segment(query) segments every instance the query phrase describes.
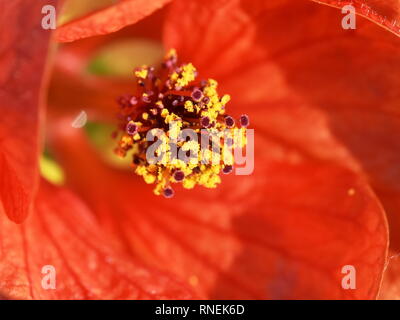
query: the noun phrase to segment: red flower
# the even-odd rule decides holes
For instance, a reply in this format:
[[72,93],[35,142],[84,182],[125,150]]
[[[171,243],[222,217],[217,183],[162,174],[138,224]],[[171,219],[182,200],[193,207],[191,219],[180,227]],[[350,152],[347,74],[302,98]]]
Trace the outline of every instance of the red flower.
[[[115,31],[148,15],[143,21],[113,34],[76,41],[59,48],[49,88],[47,128],[47,143],[66,173],[67,188],[56,187],[38,179],[37,160],[41,144],[39,132],[45,126],[42,115],[44,111],[36,102],[45,100],[39,84],[43,74],[49,34],[38,25],[44,0],[30,5],[0,1],[0,9],[13,27],[2,28],[1,75],[0,166],[1,170],[0,197],[5,212],[17,225],[3,217],[0,221],[0,294],[8,298],[180,298],[249,298],[372,299],[377,297],[387,260],[388,236],[386,216],[389,220],[392,250],[400,244],[397,212],[400,198],[398,93],[400,62],[398,58],[399,8],[396,1],[352,1],[359,13],[369,19],[357,18],[357,30],[342,30],[340,11],[308,1],[241,1],[237,0],[199,1],[175,0],[160,12],[149,14],[167,2],[131,0],[102,9],[61,26],[56,32],[57,40],[70,41]],[[83,107],[91,120],[114,122],[114,98],[130,89],[131,81],[85,74],[82,70],[95,51],[115,40],[126,36],[160,39],[161,30],[165,48],[176,48],[181,60],[193,63],[203,76],[218,79],[222,92],[232,94],[229,110],[232,115],[249,114],[256,135],[255,172],[249,176],[226,176],[218,189],[179,190],[173,199],[156,198],[143,180],[126,170],[116,169],[102,159],[83,131],[70,126],[71,120]],[[43,290],[41,267],[52,264],[57,271],[57,290]],[[356,290],[342,289],[342,267],[352,264],[357,272]],[[397,286],[393,272],[389,272],[382,296],[392,298]],[[317,1],[340,7],[344,1]],[[126,10],[134,5],[137,10]]]

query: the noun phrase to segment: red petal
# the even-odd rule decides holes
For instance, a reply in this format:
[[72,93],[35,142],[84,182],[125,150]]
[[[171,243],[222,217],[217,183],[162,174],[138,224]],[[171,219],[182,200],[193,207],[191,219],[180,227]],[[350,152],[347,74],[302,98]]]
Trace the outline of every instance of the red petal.
[[[332,164],[326,164],[308,159],[303,154],[283,148],[259,134],[256,138],[257,154],[254,174],[250,176],[230,176],[217,190],[207,190],[200,188],[190,191],[179,190],[173,200],[156,197],[140,178],[126,172],[114,172],[102,164],[87,144],[79,131],[71,131],[67,122],[54,122],[53,137],[59,158],[65,166],[70,184],[79,192],[98,215],[104,226],[109,227],[119,239],[122,246],[148,263],[178,275],[192,284],[201,295],[207,298],[233,299],[244,298],[265,298],[286,299],[290,298],[331,299],[375,298],[377,293],[386,256],[387,242],[386,224],[383,212],[374,195],[363,180],[350,171]],[[346,265],[354,265],[357,271],[357,290],[345,290],[341,288],[342,268]],[[74,150],[82,150],[78,155]]]
[[[101,231],[87,209],[70,192],[52,186],[43,181],[38,196],[35,212],[21,225],[17,225],[0,216],[0,296],[9,299],[183,299],[191,297],[188,289],[171,278],[154,270],[148,269],[137,263],[132,262],[132,258],[116,253],[109,244],[109,240]],[[55,281],[56,289],[46,289],[42,287],[43,278],[49,271],[45,269],[43,275],[43,266],[53,266],[55,270]],[[44,283],[48,283],[45,278]]]
[[63,72],[59,70],[53,74],[51,81],[49,100],[50,112],[66,113],[70,114],[74,112],[77,113],[83,108],[88,113],[88,117],[93,121],[98,120],[109,121],[115,119],[116,102],[116,98],[125,93],[131,91],[132,87],[132,82],[114,77],[101,77],[97,76],[72,73]]
[[[167,29],[168,45],[175,46],[187,61],[193,61],[205,75],[225,75],[222,87],[230,88],[242,112],[251,112],[257,128],[257,155],[255,175],[248,177],[231,177],[217,190],[179,191],[173,202],[154,197],[139,178],[126,176],[126,172],[114,173],[97,161],[80,137],[68,131],[69,125],[56,125],[69,133],[53,136],[57,141],[60,158],[66,165],[69,181],[98,213],[104,225],[115,231],[123,246],[149,263],[174,271],[196,286],[205,297],[336,298],[376,298],[386,255],[387,236],[385,219],[379,203],[364,180],[351,171],[329,161],[340,162],[361,172],[350,153],[332,135],[325,109],[340,95],[331,87],[314,90],[315,84],[308,79],[320,81],[338,80],[333,63],[330,78],[321,80],[318,65],[310,71],[302,69],[303,64],[313,67],[314,55],[305,49],[316,49],[325,68],[333,61],[337,63],[335,54],[327,55],[328,43],[343,55],[349,48],[351,59],[355,54],[352,39],[341,39],[340,12],[309,3],[277,2],[254,2],[238,9],[235,1],[195,2],[177,1],[171,9],[174,17]],[[368,53],[382,59],[392,41],[369,23],[359,23],[360,32],[370,40],[370,32],[383,37],[381,41],[370,41],[376,46]],[[357,290],[341,290],[341,268],[349,263],[357,269]],[[258,12],[257,4],[269,6],[268,12]],[[354,45],[365,50],[361,37]],[[254,24],[255,14],[266,19]],[[93,186],[94,179],[108,182]],[[299,29],[299,24],[306,27],[306,31]],[[76,155],[76,149],[85,151]]]
[[400,300],[400,255],[393,252],[391,252],[390,256],[387,263],[386,269],[384,275],[383,281],[379,296],[379,299],[384,300]]
[[[6,213],[13,221],[22,222],[28,214],[31,202],[35,194],[37,181],[38,137],[39,122],[41,115],[39,107],[41,96],[41,81],[44,71],[49,37],[52,32],[42,29],[40,22],[43,16],[41,12],[42,6],[49,4],[48,0],[32,1],[29,5],[23,1],[1,1],[0,8],[2,16],[0,24],[0,65],[1,69],[0,80],[0,99],[1,103],[0,132],[0,171],[2,176],[0,180],[0,197]],[[49,2],[55,5],[56,1]]]
[[313,1],[324,4],[336,7],[341,8],[348,4],[353,5],[357,13],[367,18],[392,32],[400,36],[400,8],[398,0],[364,0],[352,1],[330,0],[311,0]]
[[[387,211],[391,228],[391,245],[398,249],[400,245],[400,169],[400,121],[398,109],[398,89],[400,85],[400,52],[399,39],[385,30],[365,19],[357,19],[357,30],[343,30],[341,25],[342,13],[338,10],[313,3],[286,1],[254,1],[243,7],[232,1],[220,1],[207,6],[192,0],[190,7],[183,1],[174,2],[170,9],[169,21],[165,31],[166,47],[175,47],[187,60],[199,65],[205,76],[213,76],[220,82],[222,92],[232,94],[231,110],[238,115],[245,112],[249,114],[256,128],[285,144],[299,149],[313,157],[338,162],[362,174],[366,174]],[[192,29],[202,30],[195,34]],[[210,14],[214,10],[220,14]]]
[[[58,108],[58,112],[77,113],[84,108],[91,120],[100,119],[104,121],[108,121],[115,118],[116,104],[115,99],[120,95],[131,91],[132,87],[132,81],[108,76],[98,76],[88,73],[87,69],[89,62],[100,51],[107,45],[113,45],[119,41],[130,39],[145,38],[158,43],[161,43],[161,27],[164,20],[165,10],[162,9],[145,18],[137,23],[117,32],[100,37],[95,37],[84,39],[80,41],[61,45],[57,53],[55,60],[55,66],[52,75],[49,91],[50,93],[48,102],[53,112]],[[131,69],[135,68],[134,64]]]
[[65,24],[58,28],[56,32],[56,39],[61,42],[69,42],[84,38],[98,35],[102,35],[115,32],[127,26],[135,23],[159,9],[169,2],[171,0],[156,0],[152,1],[144,0],[125,0],[103,9],[94,12],[84,17]]

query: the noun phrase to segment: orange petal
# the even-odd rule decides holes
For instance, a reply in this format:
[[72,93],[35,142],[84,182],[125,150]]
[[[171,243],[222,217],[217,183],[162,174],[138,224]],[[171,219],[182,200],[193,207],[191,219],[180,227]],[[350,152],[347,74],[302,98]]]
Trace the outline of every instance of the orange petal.
[[125,27],[135,23],[167,4],[171,0],[157,0],[153,1],[143,0],[126,0],[124,1],[120,1],[113,5],[106,8],[91,13],[83,17],[67,23],[58,28],[56,32],[56,40],[63,42],[69,42],[84,38],[98,35],[102,35],[115,32]]
[[[49,1],[41,0],[28,3],[21,1],[1,1],[0,6],[2,17],[0,24],[0,36],[2,40],[0,46],[0,99],[1,103],[0,132],[0,171],[2,176],[0,180],[0,199],[3,204],[6,213],[13,221],[20,222],[24,220],[30,209],[30,205],[36,191],[37,178],[38,172],[37,168],[39,141],[38,132],[42,114],[40,108],[42,96],[41,91],[41,80],[44,73],[48,42],[51,32],[42,28],[40,23],[43,16],[41,12],[42,6],[49,4]],[[55,5],[56,1],[50,2]]]
[[[200,295],[206,298],[228,299],[251,298],[286,299],[372,299],[376,297],[381,279],[387,248],[386,221],[381,207],[364,180],[348,170],[336,165],[324,163],[309,159],[303,154],[282,146],[260,134],[256,136],[257,151],[254,174],[249,176],[228,176],[220,187],[214,190],[198,188],[190,191],[179,189],[173,200],[154,196],[151,190],[140,178],[126,171],[115,171],[104,165],[93,151],[80,131],[71,129],[68,122],[56,121],[53,125],[53,145],[61,162],[66,170],[68,182],[87,202],[98,215],[104,227],[109,229],[119,240],[122,247],[147,263],[177,275],[191,284]],[[355,266],[357,273],[357,288],[353,290],[342,290],[342,268],[346,265]]]
[[330,0],[311,0],[316,2],[339,8],[342,8],[346,5],[350,4],[355,8],[357,13],[369,19],[374,22],[399,36],[400,36],[400,6],[398,0],[364,0],[352,1]]
[[[0,297],[8,299],[186,299],[192,297],[188,289],[170,277],[157,271],[146,268],[140,264],[133,262],[131,258],[115,252],[86,207],[74,196],[66,190],[54,187],[42,180],[36,204],[35,212],[21,225],[17,225],[6,219],[2,212],[0,218]],[[54,284],[55,288],[49,287]]]
[[[231,94],[230,110],[237,115],[245,112],[249,114],[257,130],[261,130],[282,143],[301,150],[314,158],[337,162],[361,174],[366,175],[383,204],[388,215],[391,232],[391,245],[395,248],[400,248],[400,169],[400,121],[398,89],[400,85],[400,53],[399,38],[366,19],[358,18],[356,30],[343,30],[341,23],[343,15],[339,10],[310,2],[280,0],[272,2],[254,1],[244,6],[243,2],[229,1],[210,2],[209,7],[192,0],[190,6],[181,1],[172,3],[165,31],[166,47],[175,47],[185,59],[199,65],[205,76],[212,76],[219,80],[222,92]],[[218,14],[210,14],[214,10],[220,10]],[[192,32],[193,28],[202,32]]]

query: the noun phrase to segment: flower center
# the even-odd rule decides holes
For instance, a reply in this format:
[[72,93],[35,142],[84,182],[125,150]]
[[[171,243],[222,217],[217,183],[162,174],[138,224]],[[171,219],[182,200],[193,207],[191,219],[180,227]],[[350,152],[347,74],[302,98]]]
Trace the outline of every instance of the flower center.
[[184,188],[191,189],[197,184],[209,188],[215,188],[220,182],[220,173],[229,174],[233,169],[234,161],[233,152],[234,148],[242,148],[246,143],[246,128],[249,124],[249,119],[247,115],[242,115],[239,121],[241,128],[236,127],[234,118],[226,114],[226,105],[230,100],[230,95],[220,97],[217,91],[218,83],[212,79],[197,81],[197,70],[191,63],[179,64],[176,51],[172,49],[167,54],[158,70],[153,67],[143,66],[135,70],[136,84],[133,94],[125,94],[118,99],[119,109],[119,129],[114,135],[118,142],[115,152],[120,157],[132,156],[132,166],[137,174],[143,177],[146,183],[156,184],[154,191],[157,195],[163,195],[168,198],[174,195],[172,184],[180,183]]

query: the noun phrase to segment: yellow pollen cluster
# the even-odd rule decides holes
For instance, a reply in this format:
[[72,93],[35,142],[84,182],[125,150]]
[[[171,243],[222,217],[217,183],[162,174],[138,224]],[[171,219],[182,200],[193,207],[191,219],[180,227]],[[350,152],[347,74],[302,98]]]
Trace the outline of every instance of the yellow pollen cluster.
[[246,128],[248,124],[248,119],[246,115],[242,115],[240,128],[235,125],[235,120],[231,117],[226,115],[226,106],[230,99],[229,95],[219,96],[218,91],[218,82],[212,79],[196,81],[197,72],[193,64],[178,64],[176,50],[170,50],[165,57],[160,70],[144,66],[134,71],[137,81],[137,89],[135,94],[121,97],[119,101],[120,106],[121,132],[115,152],[121,157],[132,156],[132,166],[137,174],[143,177],[144,181],[149,184],[156,184],[154,191],[157,195],[162,194],[167,197],[172,197],[174,192],[171,184],[180,184],[187,189],[191,189],[198,185],[214,189],[221,181],[220,172],[227,174],[233,170],[234,160],[233,152],[234,148],[242,148],[246,143]]
[[137,78],[146,79],[146,78],[148,74],[148,70],[147,70],[146,66],[144,66],[139,70],[135,71],[135,75]]
[[196,74],[196,70],[194,66],[190,63],[185,65],[184,65],[181,70],[174,72],[170,77],[170,79],[174,84],[175,82],[177,87],[183,87],[187,85],[194,80],[195,80]]

